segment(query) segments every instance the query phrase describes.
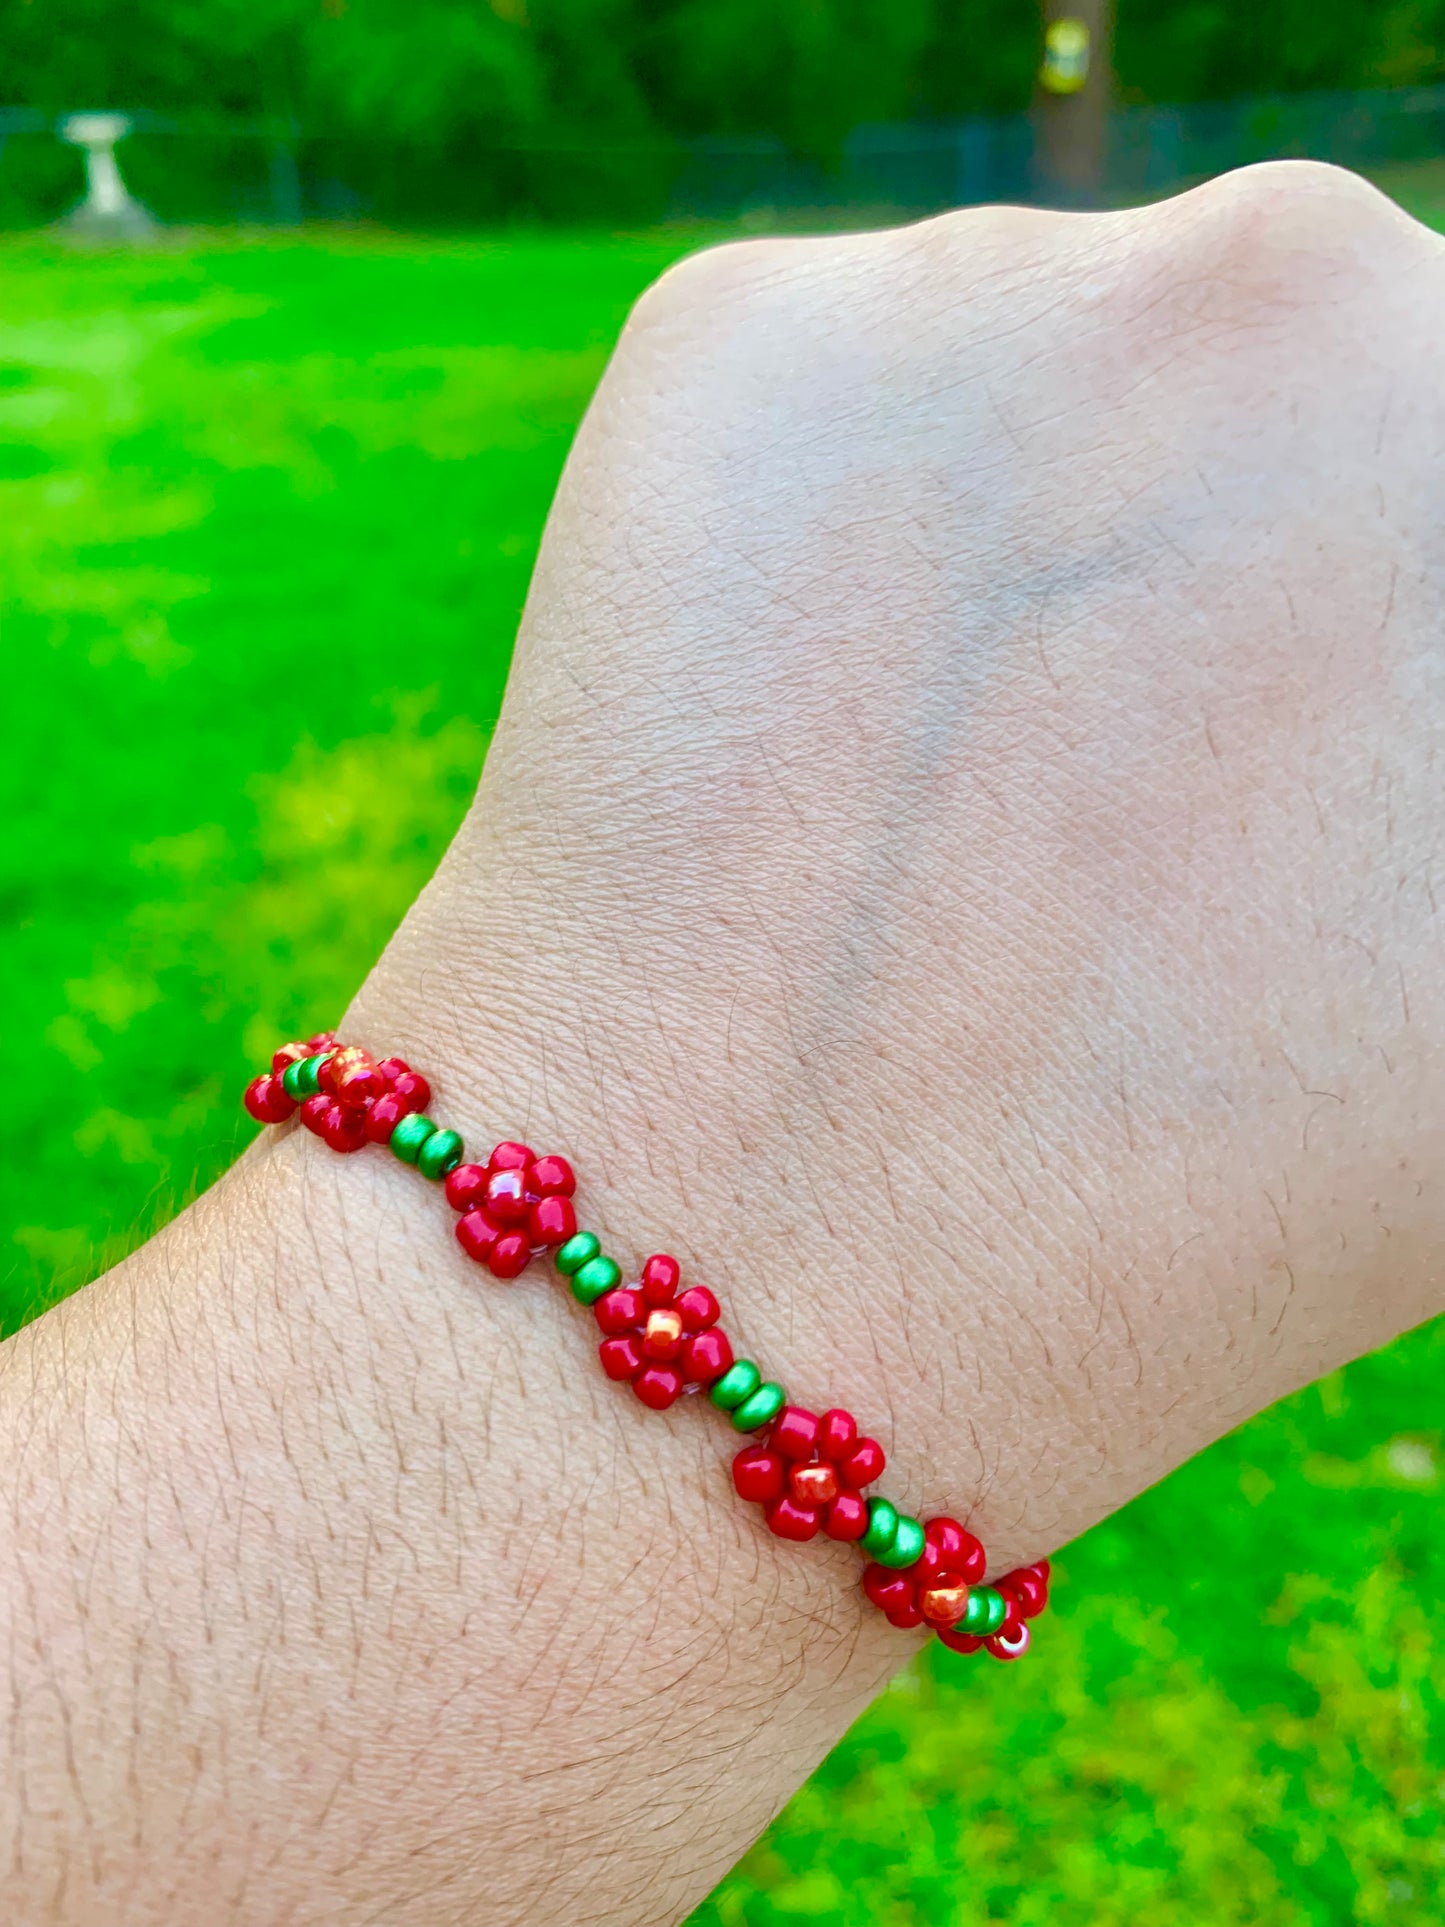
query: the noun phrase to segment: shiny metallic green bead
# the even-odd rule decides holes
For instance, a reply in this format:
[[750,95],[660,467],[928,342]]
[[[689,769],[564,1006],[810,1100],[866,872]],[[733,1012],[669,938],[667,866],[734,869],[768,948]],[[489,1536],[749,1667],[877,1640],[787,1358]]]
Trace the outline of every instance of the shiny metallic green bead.
[[762,1381],[760,1369],[751,1360],[736,1361],[709,1390],[710,1401],[722,1411],[733,1412],[757,1391]]
[[579,1232],[561,1246],[556,1253],[554,1262],[558,1271],[567,1276],[575,1275],[584,1266],[599,1255],[601,1247],[598,1238],[590,1232]]
[[413,1165],[417,1164],[422,1147],[439,1129],[433,1121],[421,1114],[408,1114],[399,1121],[392,1133],[389,1142],[392,1152],[402,1161]]
[[435,1180],[444,1178],[462,1161],[463,1141],[458,1133],[449,1129],[437,1129],[423,1144],[416,1159],[417,1167],[424,1177]]
[[876,1497],[867,1501],[869,1526],[858,1542],[860,1552],[878,1560],[893,1543],[899,1520],[897,1510],[886,1498]]
[[589,1307],[606,1293],[616,1287],[620,1280],[620,1268],[614,1260],[604,1255],[598,1255],[589,1259],[572,1277],[571,1289],[578,1302]]
[[902,1570],[914,1565],[921,1556],[926,1542],[922,1524],[908,1515],[898,1515],[893,1538],[888,1548],[874,1555],[878,1562],[888,1567]]
[[298,1104],[317,1092],[320,1067],[331,1053],[322,1053],[288,1064],[282,1076],[283,1090]]
[[754,1431],[771,1422],[786,1402],[786,1394],[782,1386],[774,1382],[762,1382],[731,1414],[731,1423],[740,1432]]
[[977,1637],[990,1637],[1002,1625],[1007,1613],[1007,1604],[1002,1595],[992,1587],[980,1586],[970,1591],[964,1615],[954,1630]]

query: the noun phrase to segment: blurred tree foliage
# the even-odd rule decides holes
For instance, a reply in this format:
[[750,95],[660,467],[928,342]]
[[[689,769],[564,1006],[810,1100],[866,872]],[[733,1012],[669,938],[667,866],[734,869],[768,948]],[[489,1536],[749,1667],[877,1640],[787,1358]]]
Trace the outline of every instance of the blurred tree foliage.
[[[433,148],[599,140],[642,141],[697,134],[773,133],[802,153],[826,154],[848,128],[867,121],[1010,110],[1030,96],[1039,26],[1034,0],[566,0],[0,0],[0,102],[54,109],[91,105],[293,118],[318,135],[383,137]],[[1445,0],[1119,0],[1118,77],[1124,99],[1180,100],[1242,93],[1425,82],[1445,72]]]

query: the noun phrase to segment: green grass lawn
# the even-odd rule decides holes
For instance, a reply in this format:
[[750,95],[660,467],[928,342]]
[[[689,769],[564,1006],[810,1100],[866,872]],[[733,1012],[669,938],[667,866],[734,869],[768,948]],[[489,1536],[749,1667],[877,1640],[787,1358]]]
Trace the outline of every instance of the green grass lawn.
[[[535,546],[568,439],[631,298],[683,245],[675,238],[444,243],[319,234],[278,241],[204,241],[136,257],[73,257],[40,240],[0,244],[0,633],[6,692],[0,998],[17,1077],[0,1144],[7,1324],[81,1281],[219,1173],[246,1135],[236,1095],[273,1040],[334,1019],[454,829],[479,768]],[[1445,1330],[1436,1326],[1315,1387],[1245,1428],[1064,1554],[1054,1612],[1023,1667],[924,1659],[872,1710],[696,1919],[711,1926],[950,1927],[997,1919],[1032,1927],[1274,1927],[1437,1919],[1445,1872],[1440,1388]]]

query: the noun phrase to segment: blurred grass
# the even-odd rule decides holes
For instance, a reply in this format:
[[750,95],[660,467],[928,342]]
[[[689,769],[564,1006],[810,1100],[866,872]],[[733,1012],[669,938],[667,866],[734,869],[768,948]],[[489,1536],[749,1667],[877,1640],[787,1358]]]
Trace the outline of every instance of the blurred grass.
[[[27,1094],[0,1122],[0,1204],[8,1250],[0,1313],[9,1326],[79,1282],[215,1176],[243,1140],[236,1091],[275,1038],[333,1019],[452,833],[479,769],[536,540],[569,437],[631,298],[683,245],[676,237],[440,243],[324,234],[276,241],[205,240],[141,256],[74,256],[38,240],[0,245],[0,645],[7,687],[0,997]],[[1445,1328],[1432,1327],[1264,1415],[1072,1548],[1033,1657],[1018,1669],[924,1659],[872,1710],[697,1917],[695,1927],[967,1927],[990,1919],[1050,1927],[1253,1927],[1438,1918],[1445,1877],[1445,1722],[1436,1652],[1445,1647],[1440,1399]]]

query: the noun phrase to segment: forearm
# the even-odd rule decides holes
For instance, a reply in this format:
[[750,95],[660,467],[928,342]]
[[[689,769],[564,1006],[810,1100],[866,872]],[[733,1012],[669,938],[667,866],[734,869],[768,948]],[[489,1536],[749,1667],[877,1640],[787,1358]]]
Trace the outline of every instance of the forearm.
[[[703,1401],[651,1414],[597,1372],[592,1322],[543,1277],[500,1286],[464,1259],[440,1195],[378,1152],[341,1161],[298,1130],[255,1152],[169,1232],[7,1349],[0,1412],[15,1524],[0,1597],[10,1657],[7,1918],[103,1923],[188,1919],[200,1891],[250,1920],[670,1922],[701,1898],[910,1649],[859,1598],[856,1555],[842,1547],[786,1548],[759,1531],[731,1494],[727,1422]],[[577,1156],[590,1218],[623,1249],[688,1248],[686,1203],[658,1143],[608,1137],[597,1091],[554,1081],[518,1111],[483,1094],[484,1065],[434,1056],[440,1110],[476,1131],[517,1129]],[[803,1289],[772,1302],[734,1281],[735,1320],[805,1395],[869,1400],[867,1377],[837,1344],[836,1320]],[[926,1440],[911,1481],[900,1439],[901,1492],[925,1497]]]

